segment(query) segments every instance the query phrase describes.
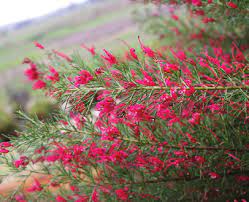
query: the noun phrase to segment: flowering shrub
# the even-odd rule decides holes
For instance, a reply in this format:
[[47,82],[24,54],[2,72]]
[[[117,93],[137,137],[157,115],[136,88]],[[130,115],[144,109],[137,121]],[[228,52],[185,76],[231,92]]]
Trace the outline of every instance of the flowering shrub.
[[241,49],[248,48],[248,38],[249,28],[248,19],[249,15],[248,11],[249,7],[248,1],[208,0],[157,0],[153,1],[144,1],[147,2],[154,2],[158,6],[150,9],[145,12],[141,9],[136,12],[135,19],[146,28],[147,32],[157,35],[160,40],[160,44],[172,45],[172,41],[175,46],[181,46],[182,48],[193,47],[198,48],[203,45],[207,45],[213,40],[219,41],[224,45],[230,45],[231,41],[237,41],[242,45]]
[[[118,56],[105,49],[99,54],[94,47],[90,48],[82,45],[92,56],[91,62],[85,62],[77,52],[71,56],[54,50],[49,52],[48,64],[41,64],[26,60],[29,67],[25,72],[28,78],[33,81],[34,89],[43,89],[47,95],[60,101],[62,110],[48,122],[42,121],[20,114],[30,122],[25,133],[12,140],[13,146],[6,143],[0,143],[2,158],[16,173],[26,171],[28,178],[34,173],[40,173],[47,176],[46,183],[34,177],[32,185],[19,187],[9,198],[19,201],[38,200],[73,201],[179,201],[245,201],[249,196],[248,190],[249,172],[249,140],[248,136],[249,108],[249,64],[245,51],[236,43],[230,43],[230,48],[226,49],[217,41],[208,43],[207,46],[185,49],[180,46],[156,49],[146,45],[139,37],[140,50],[129,48],[124,57]],[[19,157],[11,154],[11,148],[20,153]],[[35,45],[42,50],[47,49],[36,41]]]

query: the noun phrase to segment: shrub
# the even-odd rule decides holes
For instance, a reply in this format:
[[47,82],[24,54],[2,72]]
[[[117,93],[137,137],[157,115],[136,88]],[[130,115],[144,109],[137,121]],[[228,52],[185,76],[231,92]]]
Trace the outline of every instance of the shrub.
[[[47,175],[48,183],[34,179],[33,184],[27,188],[17,190],[21,193],[14,195],[17,201],[27,200],[86,201],[224,201],[239,200],[245,202],[248,197],[249,165],[248,111],[249,103],[248,57],[238,43],[230,41],[228,50],[217,39],[200,47],[196,44],[195,48],[187,48],[180,46],[168,47],[166,51],[149,47],[138,37],[141,51],[129,48],[123,57],[117,56],[104,49],[102,54],[85,47],[92,55],[91,63],[85,62],[77,52],[70,56],[58,51],[49,51],[49,64],[41,64],[28,60],[29,68],[24,72],[33,83],[33,89],[43,89],[48,95],[58,99],[65,108],[51,121],[43,122],[26,116],[31,126],[19,137],[12,140],[14,151],[25,151],[25,156],[13,157],[11,153],[6,152],[6,145],[2,144],[1,149],[5,161],[16,171],[30,170],[28,176],[33,172]],[[47,50],[44,46],[36,43],[37,47]],[[35,165],[40,165],[35,170],[31,167]],[[13,161],[8,161],[12,157]]]

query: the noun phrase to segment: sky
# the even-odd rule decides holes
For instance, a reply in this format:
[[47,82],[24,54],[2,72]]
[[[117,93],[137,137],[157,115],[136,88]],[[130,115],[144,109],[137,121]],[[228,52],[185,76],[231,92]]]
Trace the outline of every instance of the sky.
[[76,3],[88,1],[86,0],[0,0],[1,1],[0,12],[0,26],[1,26],[28,19],[35,17],[41,16],[47,14],[60,8],[66,7],[72,3]]

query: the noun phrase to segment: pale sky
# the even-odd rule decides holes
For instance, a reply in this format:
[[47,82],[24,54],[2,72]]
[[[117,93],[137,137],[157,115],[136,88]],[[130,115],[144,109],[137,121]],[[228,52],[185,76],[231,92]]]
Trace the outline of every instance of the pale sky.
[[1,3],[0,8],[0,26],[27,19],[35,17],[44,15],[59,8],[62,8],[67,6],[71,4],[71,3],[75,3],[87,1],[88,0],[0,0]]

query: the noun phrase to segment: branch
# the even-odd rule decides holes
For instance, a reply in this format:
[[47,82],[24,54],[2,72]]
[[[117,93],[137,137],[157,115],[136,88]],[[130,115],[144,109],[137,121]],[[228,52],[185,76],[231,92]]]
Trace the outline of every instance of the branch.
[[[138,87],[126,89],[122,87],[118,88],[114,88],[96,87],[98,88],[92,87],[94,88],[88,87],[81,87],[77,89],[70,89],[71,91],[80,90],[88,91],[90,92],[95,91],[99,91],[106,90],[114,92],[117,91],[121,92],[124,91],[128,91],[147,90],[168,90],[173,89],[180,90],[183,88],[181,87],[170,87],[152,86],[140,86],[142,87]],[[194,90],[199,90],[203,91],[212,90],[225,90],[223,91],[230,90],[235,90],[242,89],[249,90],[249,86],[241,85],[239,86],[211,86],[197,87],[193,87]],[[187,87],[184,89],[189,90],[193,88]]]

